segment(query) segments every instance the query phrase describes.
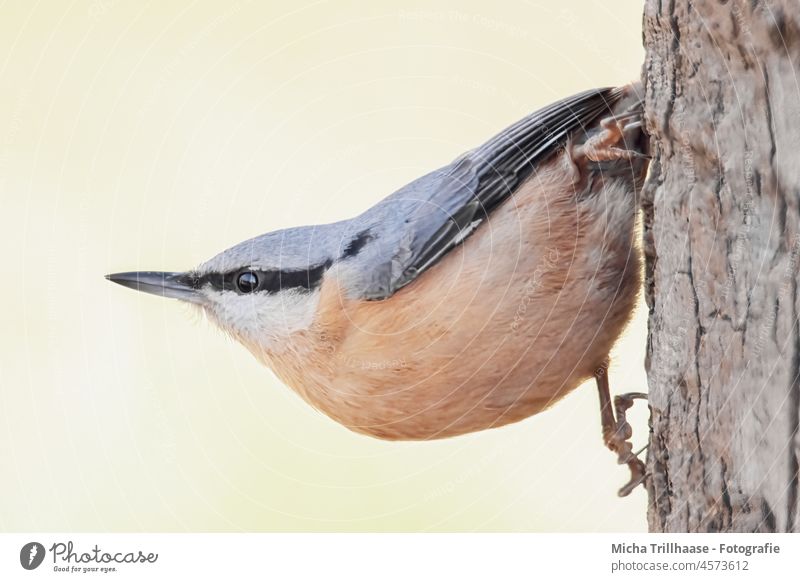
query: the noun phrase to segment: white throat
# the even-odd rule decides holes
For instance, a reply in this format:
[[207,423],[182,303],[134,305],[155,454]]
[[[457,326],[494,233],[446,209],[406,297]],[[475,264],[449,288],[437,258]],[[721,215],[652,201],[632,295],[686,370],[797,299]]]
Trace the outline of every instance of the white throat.
[[260,293],[240,295],[232,291],[221,292],[206,310],[219,326],[246,342],[271,352],[280,351],[280,344],[294,333],[309,329],[313,323],[320,297],[320,292],[291,289],[272,294]]

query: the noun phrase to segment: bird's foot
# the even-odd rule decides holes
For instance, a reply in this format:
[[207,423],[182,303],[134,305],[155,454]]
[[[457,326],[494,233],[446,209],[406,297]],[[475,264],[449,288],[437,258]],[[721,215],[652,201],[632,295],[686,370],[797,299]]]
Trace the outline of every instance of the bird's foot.
[[643,126],[638,112],[633,112],[619,116],[611,116],[604,118],[600,121],[601,131],[588,139],[581,145],[574,147],[572,153],[573,159],[582,157],[591,162],[603,162],[619,160],[650,159],[647,155],[639,151],[625,147],[625,136],[629,131],[638,130]]
[[603,426],[603,435],[606,446],[613,452],[617,453],[618,465],[627,464],[631,472],[631,478],[618,492],[619,497],[624,497],[628,495],[639,485],[643,483],[646,475],[645,465],[633,451],[633,447],[630,441],[632,434],[632,427],[627,421],[626,414],[628,409],[632,407],[636,399],[647,399],[647,395],[643,393],[627,393],[614,397],[614,407],[616,415],[616,423],[609,427]]
[[607,360],[594,372],[600,400],[602,433],[605,444],[613,452],[617,454],[618,463],[628,465],[631,473],[631,478],[618,492],[620,498],[629,495],[636,487],[644,482],[646,475],[646,466],[633,451],[630,439],[633,431],[626,417],[627,410],[632,407],[635,399],[647,399],[647,395],[643,393],[629,393],[620,395],[615,398],[612,406],[607,375],[608,362]]

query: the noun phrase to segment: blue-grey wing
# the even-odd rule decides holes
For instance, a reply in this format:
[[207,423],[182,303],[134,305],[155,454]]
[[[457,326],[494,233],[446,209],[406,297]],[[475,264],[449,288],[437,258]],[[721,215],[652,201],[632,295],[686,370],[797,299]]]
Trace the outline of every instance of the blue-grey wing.
[[509,127],[483,145],[459,158],[451,164],[424,176],[399,190],[353,221],[349,238],[342,241],[343,257],[357,246],[359,272],[356,293],[366,299],[385,299],[412,281],[473,232],[499,204],[509,198],[541,162],[565,144],[570,134],[588,126],[617,102],[622,94],[622,89],[605,88],[583,92],[550,105],[532,114]]

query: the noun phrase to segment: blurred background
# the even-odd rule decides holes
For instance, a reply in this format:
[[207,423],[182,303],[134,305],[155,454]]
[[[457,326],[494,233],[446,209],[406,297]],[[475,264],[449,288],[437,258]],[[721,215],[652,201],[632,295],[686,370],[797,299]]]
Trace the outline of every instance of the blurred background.
[[[389,443],[350,433],[305,404],[239,346],[179,303],[133,292],[103,280],[104,273],[131,270],[183,270],[248,237],[284,227],[351,217],[416,177],[453,159],[524,115],[559,98],[590,87],[623,84],[639,76],[641,61],[641,3],[593,0],[404,2],[141,2],[114,0],[59,2],[5,1],[0,20],[0,235],[4,272],[0,303],[0,531],[309,531],[378,530],[645,531],[646,496],[641,489],[622,501],[615,494],[629,476],[601,442],[596,388],[588,383],[552,409],[516,425],[437,442]],[[612,391],[644,390],[645,315],[641,309],[613,355]],[[632,415],[638,445],[647,437],[646,407],[640,404]]]

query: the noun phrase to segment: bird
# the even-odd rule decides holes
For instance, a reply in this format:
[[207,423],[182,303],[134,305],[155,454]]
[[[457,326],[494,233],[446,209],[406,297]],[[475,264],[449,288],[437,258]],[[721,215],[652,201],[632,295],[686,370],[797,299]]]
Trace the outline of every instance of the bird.
[[313,407],[353,431],[386,440],[426,440],[455,436],[518,422],[545,410],[590,378],[596,379],[600,397],[602,434],[606,445],[630,468],[631,479],[618,493],[625,496],[645,479],[645,465],[632,450],[625,412],[642,393],[617,396],[612,407],[607,376],[609,352],[631,317],[641,285],[640,248],[636,236],[638,197],[648,167],[648,138],[643,125],[643,87],[638,83],[587,90],[557,101],[521,119],[482,144],[403,187],[351,219],[278,230],[241,242],[186,272],[136,271],[105,275],[113,283],[195,305]]

